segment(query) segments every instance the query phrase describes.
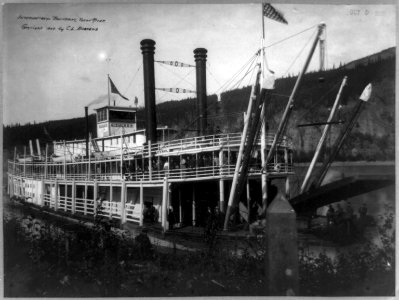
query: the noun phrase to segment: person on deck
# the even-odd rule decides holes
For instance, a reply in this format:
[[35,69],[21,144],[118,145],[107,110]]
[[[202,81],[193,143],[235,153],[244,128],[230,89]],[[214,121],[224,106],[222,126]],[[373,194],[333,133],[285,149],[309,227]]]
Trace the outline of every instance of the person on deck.
[[176,219],[174,213],[173,208],[171,205],[168,210],[168,215],[169,229],[172,230],[174,229],[174,226],[176,222]]
[[362,205],[358,210],[360,219],[361,218],[365,218],[367,214],[368,210],[365,202],[364,201]]
[[327,227],[331,227],[329,226],[333,225],[334,221],[334,217],[335,211],[332,205],[330,204],[328,207],[327,214],[326,212],[327,222]]

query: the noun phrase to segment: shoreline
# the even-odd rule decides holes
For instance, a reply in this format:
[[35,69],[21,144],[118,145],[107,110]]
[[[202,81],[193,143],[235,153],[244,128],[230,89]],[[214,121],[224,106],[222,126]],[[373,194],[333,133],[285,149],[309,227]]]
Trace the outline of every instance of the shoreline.
[[[395,166],[395,161],[393,160],[389,160],[391,161],[337,161],[332,163],[330,167],[353,166]],[[294,163],[295,166],[302,167],[308,167],[310,164],[310,162],[301,162],[299,163]],[[322,163],[319,162],[315,164],[317,167],[321,167]]]

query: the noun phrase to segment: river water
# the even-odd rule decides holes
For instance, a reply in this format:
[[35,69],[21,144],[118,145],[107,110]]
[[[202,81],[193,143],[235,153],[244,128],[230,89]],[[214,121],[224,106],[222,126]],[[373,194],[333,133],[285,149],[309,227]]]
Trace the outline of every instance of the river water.
[[[329,183],[342,178],[360,175],[391,175],[395,174],[395,167],[394,162],[346,162],[348,163],[339,162],[332,165],[325,178],[323,184]],[[391,206],[394,210],[395,206],[395,185],[391,185],[374,191],[346,199],[337,199],[337,201],[344,200],[350,201],[355,212],[357,212],[359,207],[364,203],[367,205],[368,213],[374,217],[376,217],[384,212],[386,205]],[[295,168],[296,175],[291,178],[291,196],[297,195],[301,184],[308,168],[308,164],[297,164]],[[325,216],[326,208],[322,209],[319,209],[318,213]]]

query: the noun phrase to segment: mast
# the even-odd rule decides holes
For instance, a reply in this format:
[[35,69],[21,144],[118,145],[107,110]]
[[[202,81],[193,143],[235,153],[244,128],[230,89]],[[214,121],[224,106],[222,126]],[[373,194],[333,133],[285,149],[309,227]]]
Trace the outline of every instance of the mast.
[[321,184],[331,164],[340,150],[346,138],[349,134],[353,128],[360,114],[363,107],[369,99],[371,95],[372,90],[372,86],[370,82],[365,88],[363,92],[359,98],[359,101],[353,111],[351,118],[346,127],[338,138],[333,148],[333,151],[329,157],[325,162],[322,167],[320,173],[317,177],[317,180],[314,185],[315,188],[320,187]]
[[289,99],[281,120],[269,151],[266,160],[266,164],[269,162],[280,139],[282,134],[283,134],[287,125],[292,109],[294,105],[294,97],[295,97],[303,76],[307,69],[316,47],[322,33],[326,26],[323,22],[318,27],[318,32],[313,42],[310,53],[309,53],[305,63],[298,77]]
[[88,106],[86,106],[84,107],[85,111],[85,137],[86,155],[86,159],[89,155],[89,125],[88,110]]
[[108,95],[108,106],[110,106],[110,77],[108,72],[107,77],[107,81]]
[[326,138],[331,122],[335,115],[341,97],[342,91],[347,81],[347,76],[345,76],[340,87],[339,91],[337,95],[332,109],[331,110],[327,123],[324,128],[323,132],[318,144],[313,158],[309,167],[306,175],[301,187],[300,193],[303,193],[307,188],[309,181],[311,175],[318,158],[322,147]]

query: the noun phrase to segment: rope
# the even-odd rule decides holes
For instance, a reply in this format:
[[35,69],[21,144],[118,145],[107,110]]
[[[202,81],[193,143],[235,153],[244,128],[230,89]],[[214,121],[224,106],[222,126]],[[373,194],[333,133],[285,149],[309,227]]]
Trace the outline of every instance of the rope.
[[267,46],[263,47],[265,49],[270,48],[287,40],[294,37],[307,31],[313,28],[318,26],[318,24],[317,24],[315,25],[314,25],[300,32],[287,37],[281,40]]
[[141,64],[133,76],[130,82],[124,92],[125,95],[127,91],[130,87],[133,82],[133,81],[137,75],[143,64],[141,62]]
[[206,62],[208,67],[207,67],[206,71],[207,69],[207,73],[208,71],[211,76],[212,76],[219,86],[219,90],[220,89],[222,85],[220,83],[213,74],[210,70],[210,64],[207,62]]
[[186,80],[187,76],[193,72],[194,68],[190,68],[190,69],[186,76],[182,77],[174,72],[173,72],[167,68],[166,67],[164,64],[161,64],[159,63],[160,66],[180,79],[182,80],[177,83],[178,84],[183,81],[184,81],[193,87],[195,86],[190,82]]
[[258,52],[250,58],[243,66],[239,71],[235,73],[232,77],[215,92],[217,94],[220,90],[225,91],[226,91],[228,86],[234,81],[239,74],[243,72],[244,69],[246,69],[247,65],[252,64],[252,61],[256,59],[258,56]]
[[[256,67],[256,64],[255,66],[252,67],[253,62],[252,62],[248,70],[247,71],[242,77],[235,85],[230,88],[233,89],[237,89],[248,74],[250,73],[252,74],[251,77],[252,78],[254,71]],[[251,66],[252,68],[251,70]]]
[[310,37],[298,54],[293,61],[284,74],[283,77],[287,75],[288,72],[295,63],[304,50],[310,42],[317,32],[314,33],[314,34],[310,36]]

